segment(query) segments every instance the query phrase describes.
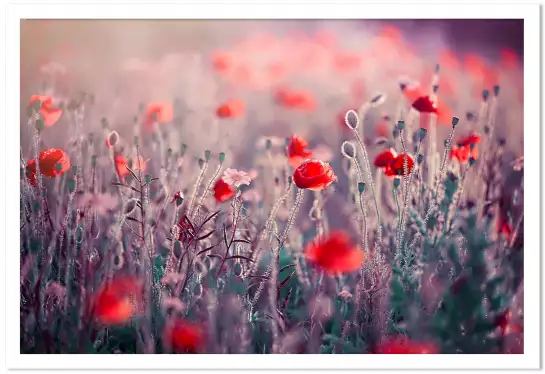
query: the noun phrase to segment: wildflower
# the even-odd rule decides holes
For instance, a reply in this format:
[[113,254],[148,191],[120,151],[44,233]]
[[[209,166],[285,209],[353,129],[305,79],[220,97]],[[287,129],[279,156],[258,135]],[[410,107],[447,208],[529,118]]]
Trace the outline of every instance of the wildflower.
[[294,90],[282,89],[277,91],[275,98],[279,105],[292,109],[295,109],[305,111],[313,111],[316,107],[316,103],[313,95],[309,92],[301,90]]
[[132,166],[133,167],[129,166],[129,162],[122,154],[118,154],[114,156],[114,161],[117,172],[121,180],[124,180],[130,173],[127,167],[130,167],[134,171],[142,170],[142,172],[146,170],[146,162],[141,155],[136,163],[132,162]]
[[350,243],[349,235],[343,231],[333,231],[328,238],[312,243],[305,248],[305,255],[308,260],[314,263],[330,274],[345,273],[354,271],[360,268],[365,259],[364,252],[354,247]]
[[416,110],[421,113],[438,113],[437,104],[436,102],[432,100],[429,96],[422,96],[413,101],[412,106]]
[[93,303],[95,315],[102,324],[109,325],[117,325],[126,323],[134,314],[133,302],[137,307],[140,302],[142,290],[142,284],[137,278],[130,276],[120,276],[103,286],[94,297]]
[[336,54],[333,59],[333,63],[334,69],[340,72],[352,71],[357,70],[362,66],[362,60],[360,56],[354,53],[349,53],[343,52]]
[[389,167],[394,159],[397,157],[397,152],[392,148],[390,148],[382,152],[377,155],[374,161],[374,164],[376,167],[383,168]]
[[237,187],[237,188],[242,185],[249,185],[252,179],[250,175],[246,172],[233,169],[229,168],[225,170],[222,180],[229,185]]
[[499,315],[494,319],[494,324],[500,331],[501,336],[503,337],[512,333],[521,332],[521,327],[518,323],[513,323],[513,316],[511,310],[507,310]]
[[293,177],[294,182],[300,189],[309,189],[315,191],[319,191],[324,189],[337,180],[332,168],[328,163],[313,159],[314,160],[309,160],[300,165],[295,171]]
[[164,338],[165,342],[168,342],[174,351],[178,353],[198,353],[203,348],[204,340],[204,331],[198,326],[182,319],[179,319],[173,322],[168,323],[165,329]]
[[[54,178],[63,174],[70,169],[70,160],[67,154],[62,150],[53,148],[49,148],[41,152],[39,156],[39,163],[40,173],[45,176],[50,178]],[[34,159],[28,160],[27,169],[27,174],[30,184],[34,186],[36,185],[36,164]]]
[[290,165],[295,169],[301,164],[312,157],[312,152],[306,149],[308,147],[308,143],[302,138],[299,136],[295,135],[290,138],[287,150]]
[[[394,174],[397,175],[403,175],[407,176],[408,175],[412,172],[414,165],[414,159],[411,155],[403,153],[400,153],[391,163],[391,168]],[[405,157],[407,160],[407,174],[405,174]]]
[[146,129],[153,130],[153,126],[157,123],[165,123],[169,122],[173,120],[173,107],[171,103],[153,103],[148,105],[144,114],[143,119],[143,123]]
[[413,341],[405,337],[396,337],[388,340],[378,345],[375,352],[379,354],[438,354],[440,349],[434,344],[425,342],[421,342]]
[[171,203],[175,203],[176,202],[177,204],[179,199],[183,199],[183,192],[181,191],[177,191],[179,192],[175,193],[171,202]]
[[50,127],[54,125],[59,119],[62,115],[63,111],[59,108],[53,106],[53,98],[48,96],[36,95],[32,95],[30,99],[29,105],[33,105],[33,102],[40,101],[39,113],[44,122],[46,127]]
[[217,202],[219,203],[224,202],[231,199],[232,198],[236,195],[236,190],[234,189],[222,179],[220,177],[216,183],[214,187],[214,196]]
[[478,159],[479,155],[476,145],[481,142],[481,138],[477,133],[473,133],[460,139],[457,146],[453,146],[450,152],[451,159],[457,160],[461,164],[467,164],[470,158]]
[[216,115],[220,118],[236,118],[241,117],[244,113],[245,109],[244,102],[240,100],[230,100],[225,103],[217,108]]

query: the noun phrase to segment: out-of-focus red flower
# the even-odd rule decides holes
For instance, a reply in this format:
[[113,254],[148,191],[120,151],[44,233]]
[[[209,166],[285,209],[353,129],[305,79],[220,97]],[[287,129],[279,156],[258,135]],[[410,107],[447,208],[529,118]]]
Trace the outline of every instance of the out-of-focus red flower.
[[[53,148],[49,148],[41,152],[39,156],[39,166],[41,174],[50,178],[54,178],[63,174],[70,169],[70,160],[67,154],[62,150]],[[27,164],[27,176],[31,185],[36,186],[37,181],[36,176],[36,163],[34,159],[30,159]]]
[[[474,79],[482,82],[485,87],[490,87],[497,84],[497,75],[498,73],[494,66],[487,64],[485,60],[479,56],[474,54],[470,54],[466,56],[464,62],[464,66],[467,73]],[[485,88],[483,87],[479,87],[480,89]]]
[[224,52],[216,52],[211,56],[213,66],[215,70],[221,73],[225,73],[229,71],[229,70],[232,66],[232,59],[230,55],[228,53]]
[[376,127],[376,132],[377,136],[388,138],[390,135],[390,127],[387,120],[383,118]]
[[290,165],[295,169],[304,162],[312,157],[312,152],[306,149],[308,147],[308,143],[304,139],[297,135],[293,135],[290,139],[287,149],[289,160]]
[[326,188],[335,181],[337,180],[332,168],[328,163],[317,160],[307,160],[296,169],[293,176],[293,180],[297,187],[304,189],[309,189],[315,191],[320,191]]
[[405,337],[395,337],[397,338],[392,338],[378,345],[375,350],[375,353],[380,354],[439,354],[439,348],[435,344],[427,342],[421,342],[413,341]]
[[333,61],[333,65],[334,69],[340,72],[352,71],[360,69],[362,65],[362,57],[354,53],[340,52],[334,55]]
[[481,142],[481,136],[474,132],[460,139],[457,146],[453,146],[450,152],[451,159],[457,160],[461,164],[467,164],[470,158],[478,159],[479,153],[476,145]]
[[171,103],[153,103],[148,105],[145,112],[143,116],[143,123],[146,129],[152,131],[154,130],[154,124],[166,123],[173,120],[173,107]]
[[222,105],[218,107],[216,111],[216,115],[220,118],[236,118],[241,117],[244,113],[245,109],[244,102],[240,100],[233,99],[226,102]]
[[422,96],[418,98],[412,103],[412,107],[421,113],[437,113],[438,111],[437,105],[435,101],[433,100],[428,96]]
[[139,308],[141,301],[143,286],[141,282],[136,278],[131,276],[121,276],[114,279],[110,282],[104,285],[94,296],[93,300],[94,310],[94,314],[101,323],[107,325],[117,325],[126,323],[135,313]]
[[[395,176],[396,175],[409,175],[412,171],[414,167],[414,160],[412,156],[410,154],[400,153],[391,163],[391,168]],[[407,170],[408,174],[405,174],[405,155],[407,159]]]
[[236,190],[228,184],[222,179],[220,177],[216,183],[214,187],[214,194],[215,198],[218,203],[224,202],[231,199],[232,198],[236,195]]
[[122,181],[123,179],[130,174],[130,173],[127,167],[130,167],[134,171],[139,171],[137,170],[145,171],[147,166],[145,161],[141,155],[136,163],[133,160],[132,167],[129,164],[129,160],[121,154],[116,154],[114,157],[114,161],[117,172]]
[[54,125],[59,119],[62,115],[63,111],[53,105],[53,98],[48,96],[38,95],[32,95],[30,99],[29,105],[33,105],[34,101],[40,101],[41,105],[39,111],[39,113],[44,122],[46,127],[50,127]]
[[505,69],[516,69],[519,65],[519,58],[516,52],[510,49],[505,48],[501,50],[501,58],[502,64]]
[[510,239],[513,231],[512,226],[509,222],[507,217],[505,213],[502,213],[501,210],[497,221],[497,230],[498,234],[503,234],[506,236],[507,242],[510,242]]
[[325,239],[312,243],[305,248],[305,255],[309,261],[313,262],[329,274],[345,273],[354,271],[360,269],[365,259],[365,252],[352,246],[348,234],[343,231],[334,231]]
[[316,107],[316,102],[313,95],[309,92],[300,90],[279,89],[276,94],[276,100],[279,105],[292,109],[295,109],[305,111],[313,111]]
[[397,153],[394,149],[390,148],[382,152],[377,155],[374,161],[374,165],[377,167],[382,168],[390,167],[392,162],[396,159],[397,155]]
[[173,350],[178,353],[199,353],[203,347],[205,335],[203,329],[195,324],[189,322],[181,319],[180,319],[168,324],[165,329],[164,336],[165,341],[170,343]]
[[444,50],[439,53],[439,64],[441,68],[441,70],[446,70],[447,73],[453,72],[458,70],[460,67],[460,63],[458,58],[456,54],[453,52],[449,50]]

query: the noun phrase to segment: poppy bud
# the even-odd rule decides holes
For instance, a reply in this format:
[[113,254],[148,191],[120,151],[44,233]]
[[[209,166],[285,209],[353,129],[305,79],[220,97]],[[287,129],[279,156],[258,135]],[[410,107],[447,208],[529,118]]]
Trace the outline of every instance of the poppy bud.
[[506,142],[506,139],[505,138],[502,138],[498,139],[498,144],[501,146],[505,146]]
[[38,100],[33,101],[30,107],[36,111],[39,111],[41,107],[41,102],[38,98]]
[[423,128],[420,128],[419,133],[420,140],[423,140],[425,137],[427,133],[427,129]]
[[353,159],[356,155],[356,150],[354,146],[351,142],[345,141],[344,143],[343,141],[341,148],[341,152],[343,156],[349,159]]
[[495,85],[493,89],[494,95],[495,96],[497,97],[499,95],[500,91],[500,87],[499,85]]
[[489,91],[485,89],[485,90],[482,91],[482,95],[483,101],[487,101],[489,97]]
[[440,69],[440,65],[438,64],[436,64],[435,69],[435,73],[439,73]]
[[363,194],[365,190],[365,183],[361,182],[359,182],[358,185],[358,191],[361,193],[359,194]]
[[186,144],[182,144],[181,147],[180,153],[182,157],[183,156],[184,156],[186,152],[187,148],[187,145]]
[[483,129],[485,134],[489,134],[490,132],[490,127],[487,125],[485,125]]
[[184,200],[183,197],[178,197],[176,200],[176,206],[178,206],[178,207],[182,204]]
[[439,85],[433,85],[432,90],[433,88],[433,93],[437,93],[439,89]]
[[137,205],[137,199],[130,199],[125,205],[124,209],[123,211],[125,215],[128,215],[132,213],[136,207]]
[[394,181],[394,188],[398,188],[401,182],[400,178],[395,178]]
[[206,161],[209,161],[211,157],[211,151],[209,150],[205,150],[205,157]]
[[469,160],[469,164],[470,166],[474,165],[474,164],[476,161],[476,159],[472,157],[470,157]]
[[269,138],[268,140],[267,138],[265,146],[267,150],[271,148],[272,146],[272,142]]
[[200,168],[202,169],[205,163],[205,161],[201,158],[199,158],[198,163]]
[[173,152],[172,148],[168,148],[167,153],[167,157],[171,157],[173,153]]
[[475,117],[475,115],[471,112],[467,112],[466,114],[466,118],[468,121],[472,121]]
[[397,126],[399,130],[403,130],[405,126],[405,122],[401,120],[402,121],[398,121]]
[[69,192],[73,192],[75,189],[76,185],[75,180],[72,179],[67,182],[67,185]]
[[220,163],[224,162],[225,158],[225,156],[226,156],[224,152],[220,152],[222,153],[219,153],[219,159]]
[[288,179],[288,183],[290,186],[293,182],[293,180],[292,176],[289,176]]
[[382,104],[386,99],[386,95],[380,93],[376,95],[370,100],[370,103],[372,107],[376,107]]
[[453,128],[456,127],[459,122],[459,118],[455,117],[453,117],[452,120],[452,124]]
[[345,115],[345,123],[350,129],[355,130],[356,130],[359,124],[359,119],[357,113],[353,110],[348,110]]
[[115,131],[111,131],[109,135],[107,140],[109,147],[114,146],[118,142],[119,136],[117,132]]
[[397,127],[394,127],[393,131],[392,132],[393,138],[396,139],[399,135],[399,131]]
[[421,164],[423,162],[424,158],[425,157],[421,154],[418,154],[417,159],[418,164]]
[[145,182],[146,184],[150,184],[152,180],[152,179],[151,175],[146,175],[145,178]]

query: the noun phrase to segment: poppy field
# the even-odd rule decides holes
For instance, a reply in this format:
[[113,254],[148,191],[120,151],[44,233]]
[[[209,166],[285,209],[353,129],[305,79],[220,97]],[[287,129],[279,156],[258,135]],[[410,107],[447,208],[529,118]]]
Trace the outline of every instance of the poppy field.
[[[452,354],[456,353],[519,354],[524,352],[523,198],[524,192],[522,56],[510,47],[470,45],[462,51],[445,41],[429,43],[398,25],[374,22],[367,28],[324,22],[307,29],[293,22],[274,29],[225,20],[225,35],[202,31],[153,40],[154,53],[110,57],[84,52],[77,40],[52,47],[32,65],[26,61],[21,101],[20,202],[20,353],[231,354]],[[56,26],[39,20],[27,34],[34,44],[46,43]],[[200,40],[181,48],[182,41]],[[122,38],[111,44],[122,49]]]

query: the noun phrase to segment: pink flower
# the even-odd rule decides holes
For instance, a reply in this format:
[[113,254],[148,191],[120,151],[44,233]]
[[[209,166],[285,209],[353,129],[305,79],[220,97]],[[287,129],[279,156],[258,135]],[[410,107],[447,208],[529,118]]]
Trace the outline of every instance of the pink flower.
[[249,185],[252,179],[250,175],[246,172],[228,168],[224,173],[222,180],[229,185],[234,186],[238,188],[241,185]]

